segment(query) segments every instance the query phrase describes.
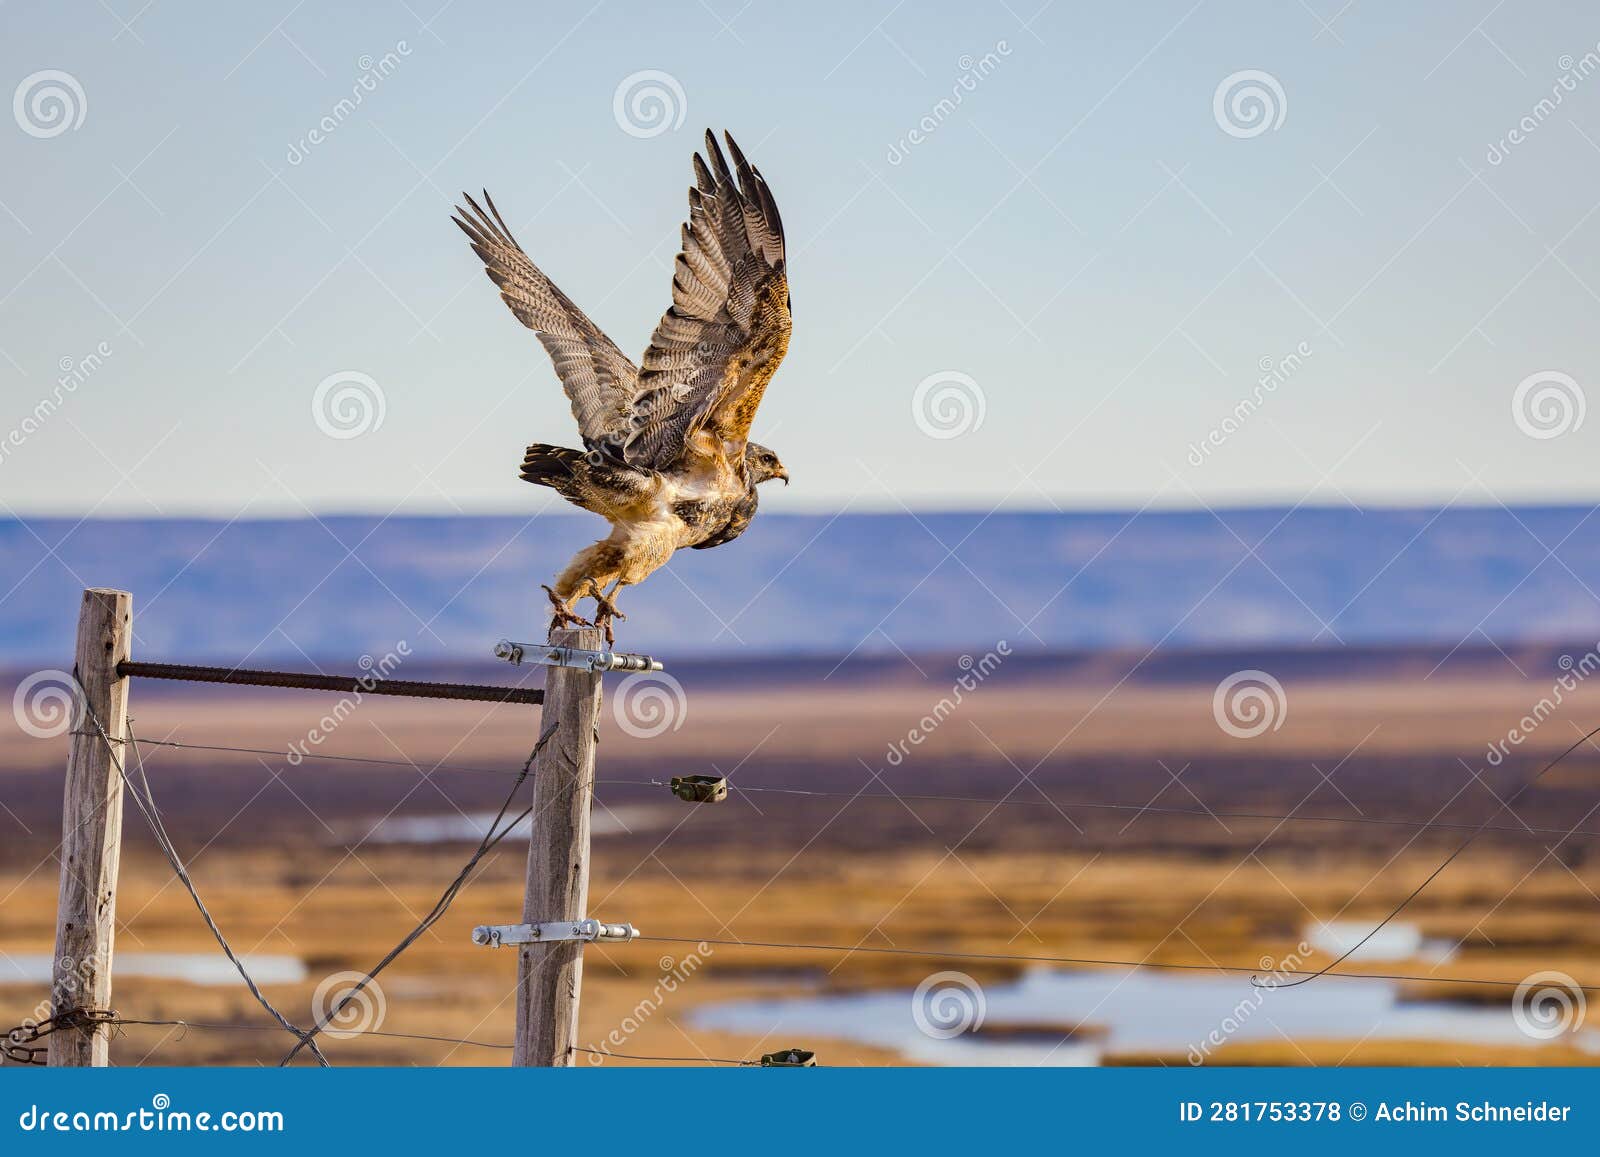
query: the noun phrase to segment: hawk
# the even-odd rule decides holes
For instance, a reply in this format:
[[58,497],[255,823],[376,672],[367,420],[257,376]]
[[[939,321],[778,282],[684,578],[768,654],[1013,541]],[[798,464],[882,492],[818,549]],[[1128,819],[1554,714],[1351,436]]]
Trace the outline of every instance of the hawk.
[[520,469],[522,480],[554,489],[570,502],[609,520],[610,535],[579,552],[546,590],[554,609],[551,626],[592,625],[573,612],[582,597],[595,599],[595,622],[614,643],[611,620],[624,618],[613,602],[621,587],[641,582],[683,547],[706,549],[728,543],[744,532],[758,509],[757,485],[790,476],[775,452],[748,437],[756,410],[789,345],[791,315],[782,221],[767,183],[725,133],[731,165],[709,130],[704,157],[696,153],[688,213],[673,274],[672,299],[637,367],[529,258],[516,241],[486,191],[483,208],[468,195],[454,217],[517,320],[534,331],[552,360],[572,407],[584,449],[535,443],[527,447]]

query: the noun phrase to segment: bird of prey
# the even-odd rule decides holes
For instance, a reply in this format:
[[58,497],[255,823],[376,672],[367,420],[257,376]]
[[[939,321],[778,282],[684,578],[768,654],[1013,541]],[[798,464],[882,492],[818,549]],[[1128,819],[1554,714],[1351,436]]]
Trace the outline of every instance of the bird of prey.
[[775,452],[749,439],[754,414],[789,345],[791,315],[782,223],[768,184],[725,133],[732,168],[709,130],[705,158],[696,153],[688,213],[673,274],[671,303],[637,366],[526,256],[485,191],[483,208],[469,196],[455,218],[516,318],[535,332],[555,365],[579,428],[583,450],[539,443],[528,446],[519,471],[523,480],[554,489],[570,502],[609,520],[610,535],[579,552],[546,590],[554,609],[551,626],[591,625],[573,612],[582,597],[595,599],[595,621],[614,643],[611,621],[623,617],[613,602],[620,587],[641,582],[682,547],[705,549],[728,543],[744,532],[757,510],[757,485],[789,474]]

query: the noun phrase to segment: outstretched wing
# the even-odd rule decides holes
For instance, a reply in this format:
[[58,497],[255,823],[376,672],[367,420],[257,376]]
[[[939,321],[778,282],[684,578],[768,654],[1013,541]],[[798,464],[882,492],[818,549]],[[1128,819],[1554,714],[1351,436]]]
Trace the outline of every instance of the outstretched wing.
[[638,369],[584,313],[532,263],[510,232],[486,191],[487,214],[470,196],[463,194],[470,211],[457,207],[454,220],[468,236],[487,273],[518,320],[535,332],[555,365],[586,446],[592,449],[609,441],[619,441],[629,422],[630,404],[638,389]]
[[733,172],[709,130],[706,135],[708,161],[694,156],[696,184],[689,192],[690,218],[683,228],[683,247],[674,266],[673,303],[657,327],[644,358],[624,455],[630,464],[665,470],[681,457],[689,440],[703,429],[730,444],[729,457],[741,456],[758,403],[787,349],[791,326],[783,230],[778,210],[764,179],[747,161],[730,136],[725,137],[735,166]]

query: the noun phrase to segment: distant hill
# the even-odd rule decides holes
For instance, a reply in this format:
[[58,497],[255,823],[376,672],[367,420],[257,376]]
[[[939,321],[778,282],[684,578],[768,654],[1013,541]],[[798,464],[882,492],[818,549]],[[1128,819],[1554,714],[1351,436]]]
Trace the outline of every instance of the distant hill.
[[[1600,638],[1600,521],[1587,506],[1433,510],[1273,509],[1220,512],[1082,513],[763,515],[740,541],[712,551],[684,551],[645,587],[624,591],[620,646],[678,656],[715,653],[950,653],[991,647],[1004,638],[1016,649],[1193,648],[1471,642],[1476,645]],[[534,638],[544,623],[543,582],[601,527],[593,517],[344,517],[274,521],[32,519],[0,522],[0,666],[62,663],[70,654],[78,591],[86,583],[133,590],[139,653],[146,656],[272,660],[380,655],[404,641],[413,654],[447,662],[482,658],[497,637]]]

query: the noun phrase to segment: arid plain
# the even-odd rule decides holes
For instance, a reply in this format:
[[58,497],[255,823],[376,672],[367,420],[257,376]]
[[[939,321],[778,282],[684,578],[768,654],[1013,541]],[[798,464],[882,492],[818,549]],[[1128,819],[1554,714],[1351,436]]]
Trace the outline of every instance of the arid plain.
[[[1600,689],[1574,677],[1552,713],[1536,708],[1585,648],[1549,645],[1502,653],[1490,648],[1009,656],[972,689],[953,694],[969,669],[958,655],[682,664],[654,703],[610,676],[602,729],[590,913],[672,939],[589,949],[579,1038],[599,1051],[651,1058],[740,1059],[799,1045],[830,1065],[910,1063],[920,1055],[857,1034],[711,1027],[697,1018],[720,1005],[880,992],[906,995],[933,972],[958,969],[995,995],[1041,968],[1026,961],[945,957],[948,952],[1241,968],[1207,975],[1252,1000],[1251,970],[1327,964],[1336,939],[1299,947],[1318,928],[1375,925],[1486,819],[1495,824],[1408,904],[1397,923],[1417,933],[1417,949],[1341,967],[1405,980],[1323,978],[1270,996],[1254,1026],[1204,1050],[1207,1063],[1592,1063],[1585,1032],[1473,1040],[1374,1032],[1363,1019],[1313,1033],[1261,1032],[1279,1010],[1337,1001],[1348,986],[1392,985],[1396,1006],[1513,1015],[1513,985],[1540,971],[1600,981],[1600,748],[1585,742],[1504,813],[1499,804],[1600,720]],[[366,698],[313,752],[397,761],[399,766],[144,745],[144,764],[167,824],[221,926],[247,959],[288,958],[297,969],[262,986],[290,1018],[307,1022],[325,977],[371,967],[433,904],[472,849],[471,821],[498,808],[539,727],[536,708]],[[381,1032],[327,1042],[337,1064],[506,1064],[514,1011],[515,954],[471,945],[471,926],[519,919],[526,844],[510,838],[493,851],[445,918],[381,976]],[[52,953],[64,737],[34,738],[0,715],[0,1028],[28,1017],[47,993],[26,965]],[[239,984],[118,974],[113,1003],[123,1018],[253,1027],[125,1026],[112,1047],[115,1064],[276,1063],[290,1044]],[[130,706],[140,739],[283,751],[304,740],[340,696],[135,682]],[[130,807],[118,907],[118,958],[223,957]],[[991,1016],[978,1036],[1105,1040],[1100,1063],[1190,1064],[1194,1042],[1123,1043],[1114,1000],[1098,1015]],[[1218,723],[1217,686],[1243,669],[1269,672],[1284,690],[1264,731]],[[737,790],[726,803],[687,805],[648,781],[695,773],[726,774]],[[1537,709],[1536,726],[1495,765],[1486,752]],[[510,682],[512,667],[428,673]],[[1055,964],[1055,969],[1126,974],[1125,967]],[[642,1063],[587,1053],[580,1063]],[[751,941],[854,949],[757,947]]]

